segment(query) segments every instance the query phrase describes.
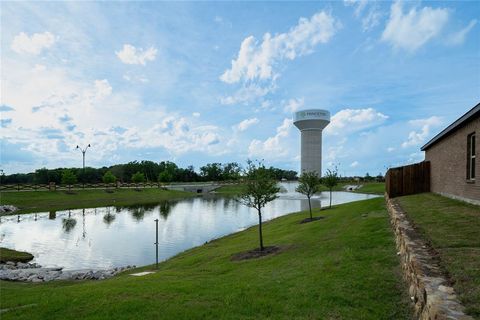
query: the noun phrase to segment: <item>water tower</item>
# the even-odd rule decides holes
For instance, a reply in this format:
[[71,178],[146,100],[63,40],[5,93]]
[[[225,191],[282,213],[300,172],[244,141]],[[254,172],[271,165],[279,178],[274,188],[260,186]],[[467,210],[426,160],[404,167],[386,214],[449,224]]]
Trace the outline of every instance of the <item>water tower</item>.
[[314,171],[321,177],[322,153],[322,131],[330,122],[330,114],[328,110],[314,109],[297,111],[294,115],[294,124],[301,132],[301,173]]

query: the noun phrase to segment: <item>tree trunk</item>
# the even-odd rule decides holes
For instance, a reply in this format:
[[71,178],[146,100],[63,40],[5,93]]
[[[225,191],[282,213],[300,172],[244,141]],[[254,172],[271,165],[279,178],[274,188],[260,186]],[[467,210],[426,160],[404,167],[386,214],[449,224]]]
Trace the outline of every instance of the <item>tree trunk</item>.
[[309,209],[310,217],[311,221],[313,219],[312,214],[311,202],[310,197],[308,197]]
[[260,247],[260,251],[263,251],[264,249],[263,243],[262,228],[262,220],[261,211],[262,210],[258,209],[259,223],[259,233]]
[[330,207],[329,205],[330,209],[332,205],[332,189],[330,189]]

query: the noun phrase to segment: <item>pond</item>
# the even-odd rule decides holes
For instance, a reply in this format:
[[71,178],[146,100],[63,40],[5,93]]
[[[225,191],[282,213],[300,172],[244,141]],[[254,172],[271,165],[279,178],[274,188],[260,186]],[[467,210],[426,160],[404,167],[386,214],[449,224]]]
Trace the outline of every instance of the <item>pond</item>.
[[[99,269],[130,265],[142,266],[155,263],[155,219],[159,219],[159,260],[165,260],[187,249],[204,244],[207,241],[241,230],[258,223],[258,217],[255,211],[244,206],[231,198],[217,195],[209,195],[193,198],[165,201],[149,205],[139,205],[124,207],[89,208],[54,212],[44,212],[23,215],[2,217],[0,227],[0,246],[30,252],[35,256],[34,261],[46,267],[55,266],[62,266],[66,269]],[[264,221],[290,213],[308,209],[308,202],[295,192],[296,183],[282,183],[283,192],[279,194],[279,198],[268,204],[263,211]],[[378,196],[346,192],[333,192],[332,204],[338,204],[372,198]],[[330,195],[326,192],[315,196],[312,202],[312,207],[328,206]],[[268,233],[264,240],[268,246]]]

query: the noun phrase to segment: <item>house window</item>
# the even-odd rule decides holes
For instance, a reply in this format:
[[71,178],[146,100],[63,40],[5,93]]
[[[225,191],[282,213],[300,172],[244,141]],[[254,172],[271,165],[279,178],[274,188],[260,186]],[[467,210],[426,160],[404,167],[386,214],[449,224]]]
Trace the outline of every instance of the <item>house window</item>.
[[467,136],[467,179],[470,180],[475,180],[475,168],[476,152],[475,148],[476,144],[476,137],[475,133],[473,133]]

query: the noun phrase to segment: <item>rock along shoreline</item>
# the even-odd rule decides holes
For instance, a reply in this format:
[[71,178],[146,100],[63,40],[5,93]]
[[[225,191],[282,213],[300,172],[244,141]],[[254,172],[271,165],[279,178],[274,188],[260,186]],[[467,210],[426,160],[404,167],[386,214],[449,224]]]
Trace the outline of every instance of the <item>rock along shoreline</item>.
[[136,265],[99,270],[90,269],[68,270],[63,270],[63,267],[57,267],[45,268],[35,263],[30,263],[14,262],[8,261],[8,262],[0,264],[0,280],[12,281],[29,282],[39,283],[40,282],[47,282],[57,280],[102,280],[110,278],[124,271],[136,268]]

